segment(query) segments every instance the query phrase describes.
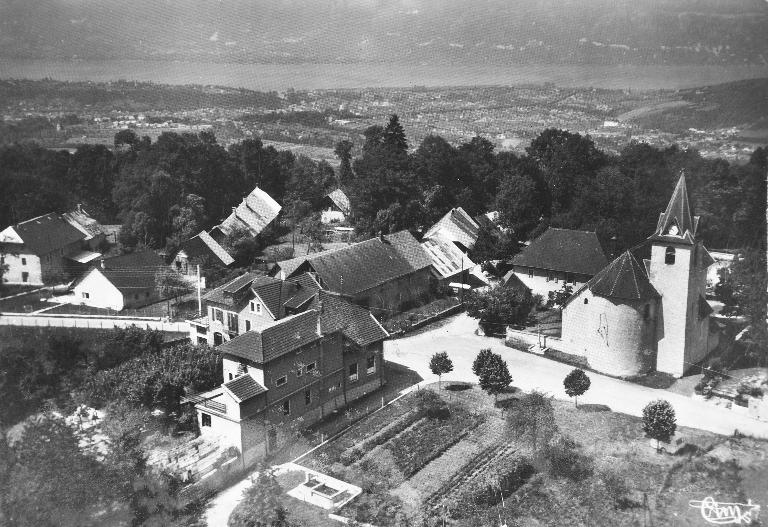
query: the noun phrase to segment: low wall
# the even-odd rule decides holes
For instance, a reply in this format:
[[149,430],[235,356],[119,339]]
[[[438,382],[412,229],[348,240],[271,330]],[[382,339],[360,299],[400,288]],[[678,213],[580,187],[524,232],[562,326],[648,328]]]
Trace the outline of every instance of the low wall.
[[507,327],[506,332],[505,345],[524,351],[527,351],[529,347],[541,343],[542,347],[564,352],[566,352],[564,344],[560,338],[518,330]]
[[126,328],[134,325],[143,329],[149,329],[175,333],[189,333],[189,326],[187,322],[166,322],[159,318],[149,317],[107,317],[96,315],[76,315],[36,314],[0,313],[0,325],[13,326],[40,327],[66,327],[96,329]]
[[459,304],[412,324],[406,328],[390,333],[390,337],[398,337],[437,321],[457,313],[462,312],[465,308],[463,304]]

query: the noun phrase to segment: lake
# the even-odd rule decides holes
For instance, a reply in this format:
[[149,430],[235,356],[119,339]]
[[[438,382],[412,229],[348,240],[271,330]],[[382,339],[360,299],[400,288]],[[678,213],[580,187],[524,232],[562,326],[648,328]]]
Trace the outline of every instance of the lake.
[[256,90],[315,89],[382,87],[504,85],[553,83],[565,87],[593,87],[613,89],[671,89],[701,86],[751,78],[768,77],[768,66],[676,66],[510,65],[446,66],[399,64],[251,64],[118,60],[91,61],[17,60],[0,59],[0,78],[52,79],[71,81],[112,81],[121,79],[172,84],[192,84],[217,85]]

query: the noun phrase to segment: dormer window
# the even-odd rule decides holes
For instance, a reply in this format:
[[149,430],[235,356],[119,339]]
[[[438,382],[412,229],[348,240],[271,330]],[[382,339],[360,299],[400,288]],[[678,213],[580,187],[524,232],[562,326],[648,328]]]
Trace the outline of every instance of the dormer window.
[[676,252],[674,247],[667,247],[665,251],[665,264],[666,264],[670,265],[675,263],[675,252]]

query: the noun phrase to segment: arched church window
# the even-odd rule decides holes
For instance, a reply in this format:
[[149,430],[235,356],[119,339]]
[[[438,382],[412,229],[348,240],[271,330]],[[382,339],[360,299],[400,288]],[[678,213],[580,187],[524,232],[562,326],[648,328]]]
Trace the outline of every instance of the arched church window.
[[675,252],[676,252],[674,247],[667,247],[665,253],[665,264],[674,264],[675,262]]
[[589,302],[588,298],[584,298],[584,304],[588,304]]

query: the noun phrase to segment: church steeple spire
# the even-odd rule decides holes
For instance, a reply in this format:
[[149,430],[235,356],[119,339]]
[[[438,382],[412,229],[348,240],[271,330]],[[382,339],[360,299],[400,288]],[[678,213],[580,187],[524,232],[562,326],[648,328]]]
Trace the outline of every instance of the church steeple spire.
[[682,171],[680,177],[670,200],[665,211],[660,215],[655,232],[649,239],[653,240],[672,241],[693,244],[695,238],[699,220],[699,216],[692,216],[687,193],[685,176]]

